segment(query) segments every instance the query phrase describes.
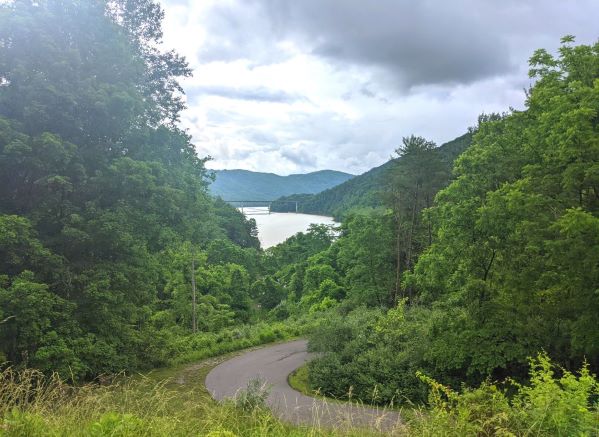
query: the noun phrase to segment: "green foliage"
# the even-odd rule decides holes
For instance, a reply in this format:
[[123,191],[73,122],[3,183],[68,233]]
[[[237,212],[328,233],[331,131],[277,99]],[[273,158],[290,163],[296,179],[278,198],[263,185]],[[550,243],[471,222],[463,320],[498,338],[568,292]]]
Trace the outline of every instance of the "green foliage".
[[275,281],[271,276],[266,276],[253,283],[251,287],[251,294],[261,307],[267,310],[272,309],[278,305],[285,296],[285,293],[282,287],[278,284]]
[[314,396],[315,392],[311,388],[309,383],[309,379],[308,366],[304,365],[293,371],[287,378],[289,384],[293,389],[298,391],[309,396]]
[[266,401],[270,393],[270,389],[267,383],[259,376],[248,381],[246,388],[237,393],[235,399],[235,403],[236,407],[249,412],[259,409],[266,409]]
[[8,360],[14,362],[23,361],[27,364],[40,365],[44,368],[60,372],[66,379],[72,371],[75,376],[80,375],[83,370],[82,364],[75,358],[73,353],[61,336],[68,337],[72,333],[68,321],[72,316],[74,305],[48,291],[48,285],[35,282],[33,272],[24,271],[12,279],[9,288],[0,288],[0,307],[6,319],[0,327],[0,337],[4,352]]
[[[315,194],[298,194],[281,197],[280,201],[299,201],[299,212],[333,216],[338,220],[345,219],[349,213],[355,210],[375,208],[381,207],[384,203],[383,197],[391,180],[390,173],[393,173],[398,160],[394,159],[382,165],[338,185]],[[472,140],[472,133],[468,133],[440,146],[439,150],[446,167],[450,168],[455,158],[469,146]]]
[[[342,183],[352,178],[351,174],[330,170],[325,170],[304,174],[294,174],[286,176],[281,176],[270,173],[263,173],[244,170],[216,170],[215,175],[215,180],[209,188],[212,194],[226,200],[246,200],[255,201],[274,200],[282,196],[298,193],[317,193]],[[273,207],[278,207],[285,211],[295,212],[295,205],[283,204],[274,204]]]
[[[421,137],[406,137],[395,160],[315,196],[301,195],[301,210],[346,218],[340,229],[317,225],[264,252],[260,251],[255,222],[208,194],[211,176],[187,135],[175,126],[184,105],[178,80],[190,74],[186,61],[173,52],[160,51],[162,8],[153,0],[94,2],[34,2],[18,1],[0,3],[0,359],[19,369],[32,366],[54,376],[48,386],[37,376],[4,373],[0,391],[0,433],[10,435],[72,434],[84,428],[89,435],[128,435],[176,422],[181,435],[229,432],[253,434],[290,431],[264,412],[246,411],[243,426],[233,428],[226,422],[240,413],[230,405],[217,410],[215,424],[192,422],[164,409],[164,398],[152,415],[139,408],[121,408],[103,391],[101,401],[73,388],[72,401],[63,395],[68,391],[56,378],[77,382],[102,374],[144,369],[198,359],[298,335],[317,327],[310,346],[322,354],[309,365],[309,384],[327,394],[381,404],[424,401],[429,383],[432,409],[414,428],[424,434],[488,434],[585,435],[597,429],[597,383],[590,372],[599,369],[599,123],[599,44],[574,46],[572,37],[565,37],[557,57],[539,49],[529,60],[535,83],[527,94],[526,110],[482,116],[475,130],[438,148]],[[515,379],[510,397],[488,380]],[[528,358],[544,350],[561,368],[554,368],[543,354],[533,361],[527,385]],[[481,385],[458,394],[447,386]],[[249,324],[265,317],[286,321]],[[579,377],[571,372],[585,363]],[[248,405],[264,397],[257,392]],[[191,333],[195,318],[200,332]],[[69,417],[64,427],[56,418]]]
[[359,307],[347,314],[328,314],[327,321],[319,326],[310,337],[310,347],[324,354],[309,363],[309,380],[311,388],[325,395],[343,399],[350,397],[365,402],[386,405],[422,401],[426,399],[426,388],[415,376],[416,371],[423,368],[428,345],[426,337],[427,322],[430,314],[422,310],[407,308],[403,305],[385,314],[382,310]]
[[[587,361],[590,371],[599,370],[597,285],[599,281],[599,187],[595,172],[599,158],[599,45],[572,46],[569,37],[556,58],[540,50],[531,59],[531,74],[538,79],[529,92],[526,111],[481,116],[478,127],[472,129],[473,143],[456,161],[451,183],[437,194],[434,203],[429,204],[432,195],[444,184],[443,159],[427,141],[412,137],[405,139],[391,187],[387,211],[352,216],[342,225],[343,233],[322,258],[337,272],[349,298],[340,304],[338,318],[323,327],[312,339],[314,349],[324,354],[310,365],[311,386],[336,397],[348,395],[370,402],[381,403],[424,400],[425,390],[414,374],[420,370],[446,386],[475,386],[487,380],[502,380],[509,376],[521,382],[527,379],[528,358],[544,350],[564,371],[565,379],[553,384],[533,380],[539,375],[549,371],[541,358],[531,376],[535,394],[526,398],[527,389],[520,389],[520,409],[531,411],[525,420],[532,429],[542,419],[540,409],[532,412],[538,400],[553,425],[542,424],[538,431],[540,435],[589,433],[565,426],[568,421],[585,422],[565,405],[570,402],[582,411],[579,401],[569,398],[570,373]],[[476,408],[494,410],[480,421],[491,420],[481,433],[502,432],[507,407],[517,409],[487,384],[465,396],[474,415]],[[356,303],[389,308],[373,315],[355,307]],[[544,403],[553,390],[565,399]],[[465,426],[457,435],[479,432]],[[445,421],[438,430],[452,426]],[[475,419],[465,419],[470,427]]]
[[556,360],[570,369],[586,357],[594,370],[599,364],[595,326],[599,323],[596,289],[598,281],[597,246],[599,203],[596,195],[598,187],[592,175],[599,159],[599,138],[596,115],[599,109],[598,72],[599,47],[563,45],[558,59],[537,51],[531,61],[532,71],[539,79],[530,91],[526,111],[513,113],[482,124],[475,136],[474,145],[463,154],[456,164],[454,182],[439,194],[433,213],[438,239],[418,263],[413,280],[419,289],[423,300],[443,306],[451,316],[440,319],[435,331],[439,333],[438,344],[450,344],[454,346],[438,352],[435,360],[451,369],[483,378],[487,375],[502,376],[522,369],[527,357],[543,348]]
[[[171,381],[151,378],[120,378],[107,386],[95,384],[72,387],[55,378],[45,378],[38,373],[29,371],[17,373],[12,370],[0,371],[0,435],[5,436],[145,436],[152,437],[175,436],[242,437],[276,436],[281,437],[322,437],[351,436],[360,437],[380,435],[360,428],[328,429],[315,422],[312,426],[296,426],[279,421],[271,412],[263,408],[237,408],[233,402],[220,404],[213,401],[201,383],[189,380],[184,387]],[[210,365],[206,363],[198,372],[205,373],[210,369]]]
[[419,374],[420,378],[430,386],[431,390],[429,399],[432,409],[413,422],[415,431],[420,434],[433,435],[536,435],[540,436],[571,435],[592,435],[599,430],[599,412],[593,400],[599,392],[598,382],[585,365],[577,376],[567,371],[559,370],[562,375],[556,378],[554,367],[545,354],[540,354],[536,359],[530,360],[530,385],[515,384],[515,394],[510,397],[495,384],[486,382],[476,389],[467,389],[462,393],[458,393],[428,377]]
[[392,230],[390,216],[382,211],[377,210],[370,212],[353,214],[344,224],[341,237],[338,241],[337,265],[344,275],[348,291],[348,297],[355,305],[364,304],[381,307],[389,304],[394,293],[395,282],[393,253],[392,238]]
[[113,412],[109,412],[100,417],[98,421],[92,423],[88,428],[88,435],[91,437],[97,437],[109,435],[112,436],[129,436],[143,434],[144,422],[140,419],[130,414],[120,414]]
[[283,243],[268,249],[266,262],[268,268],[272,273],[287,268],[292,264],[300,263],[317,254],[329,248],[334,239],[335,235],[334,228],[328,225],[311,224],[307,232],[300,232],[289,238]]
[[183,58],[160,49],[162,11],[157,2],[147,0],[116,2],[6,2],[0,5],[0,224],[0,320],[0,355],[16,366],[34,366],[72,379],[91,378],[100,373],[144,368],[166,362],[161,351],[173,335],[186,335],[191,327],[190,256],[198,255],[198,319],[203,330],[217,330],[237,322],[249,322],[255,314],[248,287],[261,272],[255,222],[246,220],[238,210],[207,195],[209,174],[186,134],[174,126],[183,107],[179,79],[191,74]]

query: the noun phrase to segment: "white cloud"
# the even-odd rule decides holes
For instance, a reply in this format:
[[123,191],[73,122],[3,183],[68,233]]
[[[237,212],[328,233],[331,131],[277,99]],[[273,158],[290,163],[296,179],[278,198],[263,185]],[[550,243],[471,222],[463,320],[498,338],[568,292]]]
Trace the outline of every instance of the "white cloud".
[[[441,13],[423,14],[434,2],[407,8],[409,2],[384,0],[374,9],[354,0],[295,1],[289,0],[213,0],[209,1],[167,0],[164,4],[166,16],[164,24],[165,45],[185,55],[194,70],[194,76],[183,81],[189,106],[182,116],[182,125],[189,130],[200,154],[212,156],[211,168],[238,168],[287,174],[327,168],[358,173],[385,162],[400,143],[402,136],[413,134],[424,136],[440,144],[464,133],[482,112],[503,112],[511,106],[521,108],[524,101],[524,88],[529,85],[526,61],[536,47],[555,48],[564,33],[579,34],[583,43],[598,37],[594,20],[599,10],[596,2],[579,0],[569,3],[560,1],[523,3],[513,0],[502,2],[460,0],[451,11],[452,21]],[[406,30],[397,28],[402,22],[411,27],[415,41],[407,38]],[[398,7],[403,7],[403,21],[392,19]]]

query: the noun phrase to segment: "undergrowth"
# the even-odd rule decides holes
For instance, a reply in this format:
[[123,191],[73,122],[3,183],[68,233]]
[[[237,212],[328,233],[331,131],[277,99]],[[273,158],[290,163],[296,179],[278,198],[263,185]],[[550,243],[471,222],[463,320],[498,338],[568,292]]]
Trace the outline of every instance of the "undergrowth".
[[[47,377],[35,370],[16,371],[11,368],[0,372],[0,436],[23,437],[68,436],[207,436],[214,437],[253,436],[334,436],[340,433],[312,427],[298,427],[281,423],[265,408],[238,409],[233,402],[218,404],[200,391],[189,390],[184,393],[168,389],[165,381],[158,383],[150,379],[118,379],[108,386],[90,384],[78,387],[69,386],[56,376]],[[350,435],[360,436],[364,433],[349,431]]]
[[[173,390],[168,387],[168,380],[157,382],[150,378],[118,378],[106,386],[91,384],[76,387],[65,383],[56,375],[49,377],[36,370],[17,370],[10,368],[0,371],[0,436],[208,436],[212,437],[259,436],[362,436],[376,433],[352,428],[329,430],[316,425],[300,427],[282,423],[264,407],[263,385],[258,382],[252,389],[252,402],[241,405],[232,401],[219,404],[211,400],[204,390]],[[599,413],[597,407],[599,388],[597,380],[584,366],[578,375],[554,367],[546,356],[541,355],[531,361],[530,382],[527,386],[508,380],[514,394],[509,397],[503,385],[487,382],[477,388],[455,391],[422,374],[418,376],[430,386],[429,406],[401,412],[404,423],[397,435],[422,436],[599,436]]]

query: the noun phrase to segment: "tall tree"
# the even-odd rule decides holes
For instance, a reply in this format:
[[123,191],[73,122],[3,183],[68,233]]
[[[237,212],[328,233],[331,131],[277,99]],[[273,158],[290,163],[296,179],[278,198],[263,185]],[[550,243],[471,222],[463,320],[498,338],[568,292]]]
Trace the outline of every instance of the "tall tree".
[[[569,368],[577,366],[585,357],[596,369],[599,365],[599,339],[597,335],[599,304],[596,291],[599,278],[597,241],[599,220],[597,165],[599,156],[599,44],[572,46],[572,37],[565,37],[557,58],[540,49],[531,58],[531,76],[537,80],[528,93],[527,108],[481,124],[472,147],[456,162],[456,180],[438,195],[438,203],[434,211],[437,239],[418,263],[415,277],[425,300],[448,307],[447,316],[437,321],[438,340],[431,355],[447,369],[468,369],[470,374],[486,375],[507,373],[524,365],[527,358],[542,348]],[[439,344],[452,342],[453,348],[441,348]]]
[[[80,376],[90,377],[99,372],[138,368],[151,364],[145,352],[156,340],[152,315],[176,313],[169,289],[174,273],[164,271],[162,257],[172,249],[200,245],[204,248],[213,240],[230,238],[242,246],[258,248],[254,225],[227,204],[216,204],[207,193],[209,179],[204,160],[197,155],[188,135],[174,126],[184,105],[178,80],[191,74],[184,59],[161,48],[161,21],[163,14],[158,2],[151,0],[80,1],[74,0],[18,0],[0,3],[0,227],[11,230],[8,238],[0,237],[0,254],[11,254],[9,261],[1,260],[0,312],[21,312],[0,325],[2,339],[22,330],[21,320],[27,320],[24,307],[15,304],[26,290],[31,290],[32,304],[53,311],[56,302],[64,302],[65,318],[49,316],[23,337],[22,345],[8,348],[2,341],[0,350],[17,364],[33,363],[23,357],[32,357],[45,346],[46,369],[72,361]],[[32,249],[30,257],[21,258],[24,248]],[[204,302],[206,311],[214,307],[211,302]],[[189,273],[189,256],[184,271]]]
[[431,218],[422,216],[422,211],[432,206],[432,202],[437,191],[447,183],[449,174],[448,164],[444,163],[435,143],[413,135],[402,139],[403,144],[396,150],[397,158],[388,175],[389,185],[384,197],[393,214],[395,249],[395,283],[394,292],[389,302],[390,306],[395,306],[404,291],[412,301],[412,286],[402,286],[402,275],[413,268],[416,256],[432,242]]

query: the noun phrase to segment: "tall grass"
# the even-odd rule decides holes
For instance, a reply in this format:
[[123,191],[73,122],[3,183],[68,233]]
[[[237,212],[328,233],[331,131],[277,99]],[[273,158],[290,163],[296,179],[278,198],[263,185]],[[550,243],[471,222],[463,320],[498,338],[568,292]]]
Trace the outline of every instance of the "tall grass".
[[6,369],[0,373],[0,436],[206,436],[214,437],[252,436],[329,436],[348,435],[359,436],[371,434],[365,431],[347,429],[343,431],[323,429],[317,426],[300,427],[282,423],[265,408],[244,409],[236,407],[233,402],[220,404],[211,400],[204,391],[188,390],[184,391],[168,389],[169,380],[158,382],[149,378],[117,378],[107,386],[92,384],[76,387],[66,384],[58,376],[47,377],[35,370],[20,370]]
[[[117,377],[106,385],[92,384],[73,386],[65,383],[57,375],[47,376],[36,370],[18,370],[10,368],[0,371],[0,436],[114,436],[207,436],[211,437],[298,436],[376,436],[376,432],[347,426],[331,429],[321,426],[316,419],[308,426],[293,426],[280,421],[259,401],[252,408],[236,406],[234,402],[215,403],[201,386],[202,381],[174,390],[171,379]],[[515,384],[515,394],[509,397],[499,385],[486,383],[475,389],[465,389],[459,393],[421,374],[421,378],[431,386],[429,407],[402,411],[401,416],[404,423],[394,428],[395,435],[420,436],[599,436],[598,383],[585,366],[578,376],[555,367],[543,354],[531,361],[530,385]],[[194,366],[193,371],[198,375],[198,368]]]

